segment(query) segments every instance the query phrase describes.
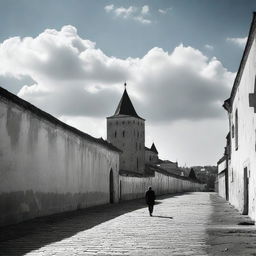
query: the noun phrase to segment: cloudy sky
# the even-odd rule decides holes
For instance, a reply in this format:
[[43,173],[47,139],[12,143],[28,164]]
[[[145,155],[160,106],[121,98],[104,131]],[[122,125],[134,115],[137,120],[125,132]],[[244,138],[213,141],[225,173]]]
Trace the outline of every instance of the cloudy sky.
[[0,85],[65,122],[82,130],[96,137],[106,137],[106,125],[105,117],[113,114],[123,91],[123,83],[127,81],[127,88],[138,114],[146,119],[146,147],[155,142],[161,158],[176,161],[182,166],[215,164],[223,153],[228,125],[226,113],[222,107],[223,101],[228,98],[246,41],[253,11],[256,10],[256,1],[242,0],[224,0],[220,1],[206,0],[110,1],[78,0],[0,0]]

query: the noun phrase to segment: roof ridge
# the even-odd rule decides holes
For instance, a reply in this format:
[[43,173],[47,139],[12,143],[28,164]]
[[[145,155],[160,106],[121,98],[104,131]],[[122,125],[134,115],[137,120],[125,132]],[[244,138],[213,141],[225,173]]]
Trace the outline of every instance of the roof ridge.
[[137,113],[128,94],[126,88],[125,88],[122,96],[117,107],[115,112],[113,116],[126,115],[136,117],[142,119]]

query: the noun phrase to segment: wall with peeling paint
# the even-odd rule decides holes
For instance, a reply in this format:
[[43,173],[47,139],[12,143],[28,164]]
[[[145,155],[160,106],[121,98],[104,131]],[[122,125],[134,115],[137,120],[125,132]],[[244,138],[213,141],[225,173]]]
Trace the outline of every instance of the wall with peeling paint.
[[139,198],[143,198],[148,187],[151,186],[157,195],[161,195],[171,193],[169,194],[183,192],[201,191],[205,191],[205,184],[201,184],[185,178],[179,178],[171,176],[168,176],[158,172],[155,172],[155,177],[140,177],[120,176],[120,200],[127,200]]
[[69,211],[96,205],[109,203],[110,197],[110,172],[111,168],[113,172],[114,201],[117,202],[119,198],[119,178],[118,174],[119,166],[119,153],[106,144],[100,141],[97,144],[97,139],[90,139],[88,135],[80,136],[78,132],[72,132],[72,129],[66,129],[67,125],[62,126],[58,120],[52,121],[53,117],[49,118],[45,118],[48,114],[41,115],[41,111],[37,109],[38,114],[26,107],[29,103],[19,100],[25,104],[18,104],[7,97],[2,95],[0,91],[0,179],[1,183],[0,188],[0,226],[19,222],[28,219],[60,212]]

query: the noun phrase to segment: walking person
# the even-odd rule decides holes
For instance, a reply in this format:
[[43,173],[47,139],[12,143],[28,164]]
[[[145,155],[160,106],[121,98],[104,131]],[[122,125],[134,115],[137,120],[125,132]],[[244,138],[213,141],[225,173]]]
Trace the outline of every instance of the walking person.
[[150,216],[152,216],[154,204],[155,204],[155,193],[152,189],[152,187],[149,187],[147,191],[146,192],[145,197],[146,203],[147,203]]

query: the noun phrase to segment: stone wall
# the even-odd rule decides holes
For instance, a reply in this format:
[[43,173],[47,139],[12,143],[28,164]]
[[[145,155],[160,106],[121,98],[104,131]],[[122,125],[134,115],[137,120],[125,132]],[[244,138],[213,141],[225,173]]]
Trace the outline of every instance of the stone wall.
[[[3,89],[0,87],[0,178],[1,182],[0,191],[0,226],[18,222],[40,216],[83,208],[96,205],[109,203],[111,194],[114,202],[119,200],[119,153],[112,145],[100,139],[96,139],[63,123],[51,116]],[[113,173],[113,188],[110,193],[110,177]]]
[[120,169],[122,170],[135,171],[133,172],[143,173],[145,166],[145,147],[144,149],[145,141],[145,127],[144,120],[142,119],[130,116],[115,116],[107,118],[107,140],[111,142],[113,145],[122,150],[122,152],[120,155]]
[[148,187],[151,186],[156,193],[156,195],[161,195],[171,193],[187,192],[198,191],[204,191],[205,187],[205,184],[201,184],[193,181],[187,178],[178,177],[166,175],[155,171],[155,176],[151,177],[138,177],[120,176],[120,200],[127,200],[139,198],[143,198]]

